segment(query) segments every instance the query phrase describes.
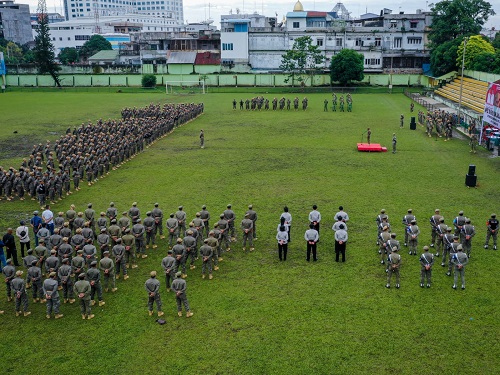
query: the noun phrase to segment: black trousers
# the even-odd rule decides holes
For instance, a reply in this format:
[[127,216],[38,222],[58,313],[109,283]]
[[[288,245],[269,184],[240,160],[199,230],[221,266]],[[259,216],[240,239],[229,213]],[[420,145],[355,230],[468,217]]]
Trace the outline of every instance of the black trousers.
[[10,249],[8,247],[6,252],[7,254],[7,259],[11,259],[14,265],[16,266],[20,266],[18,262],[17,255],[17,250],[16,248]]
[[317,260],[317,246],[316,242],[310,243],[310,241],[307,241],[307,261],[310,261],[310,256],[312,251],[313,258],[313,262]]
[[314,223],[314,222],[309,223],[312,224],[313,224],[313,229],[315,229],[319,234],[320,228],[320,223],[318,222]]
[[336,262],[340,262],[339,261],[340,254],[342,254],[342,262],[345,262],[345,254],[346,244],[345,242],[341,244],[337,241],[335,241],[335,244]]
[[284,260],[286,261],[288,246],[288,244],[282,244],[284,245],[278,244],[278,250],[279,258],[280,260]]

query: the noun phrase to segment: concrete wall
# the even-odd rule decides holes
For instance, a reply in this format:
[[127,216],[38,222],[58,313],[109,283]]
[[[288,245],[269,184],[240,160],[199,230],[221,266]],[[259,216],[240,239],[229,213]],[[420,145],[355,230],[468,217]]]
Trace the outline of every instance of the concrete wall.
[[[286,82],[287,76],[282,74],[203,74],[206,86],[275,87],[292,87],[292,81]],[[64,74],[60,76],[62,86],[69,87],[106,87],[110,86],[121,87],[141,87],[142,74],[127,74],[115,75],[111,74],[81,75]],[[394,86],[424,85],[428,81],[421,75],[402,74],[398,75],[378,74],[366,75],[362,82],[374,86],[388,86],[391,81]],[[55,83],[49,75],[16,75],[6,74],[7,86],[16,87],[54,87]],[[189,69],[193,65],[186,65],[184,74],[156,74],[157,80],[157,85],[163,85],[167,82],[192,81],[198,81],[202,79],[200,74],[190,74]],[[314,76],[312,83],[309,77],[304,85],[308,86],[330,86],[330,77],[326,74]],[[295,79],[294,86],[300,86],[299,82]],[[180,67],[179,71],[183,71],[183,65],[174,65]]]
[[464,75],[475,79],[487,82],[495,82],[499,80],[500,80],[500,74],[494,74],[483,72],[468,70],[464,70]]

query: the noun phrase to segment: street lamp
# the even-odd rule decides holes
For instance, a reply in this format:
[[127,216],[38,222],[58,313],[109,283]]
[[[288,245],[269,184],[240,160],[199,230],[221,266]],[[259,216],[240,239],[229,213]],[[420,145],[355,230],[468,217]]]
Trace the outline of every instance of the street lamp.
[[460,93],[459,98],[459,104],[457,116],[458,116],[458,123],[460,126],[460,118],[461,110],[462,98],[463,88],[464,70],[465,58],[466,46],[469,38],[465,36],[463,43],[464,43],[463,50],[462,62],[461,73]]

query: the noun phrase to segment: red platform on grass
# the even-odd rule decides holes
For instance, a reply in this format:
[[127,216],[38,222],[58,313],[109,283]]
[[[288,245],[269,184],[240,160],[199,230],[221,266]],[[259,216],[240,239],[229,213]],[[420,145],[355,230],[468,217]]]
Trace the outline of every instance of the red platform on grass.
[[379,144],[358,143],[357,143],[357,147],[358,151],[367,152],[387,152],[387,148],[385,147],[383,147]]

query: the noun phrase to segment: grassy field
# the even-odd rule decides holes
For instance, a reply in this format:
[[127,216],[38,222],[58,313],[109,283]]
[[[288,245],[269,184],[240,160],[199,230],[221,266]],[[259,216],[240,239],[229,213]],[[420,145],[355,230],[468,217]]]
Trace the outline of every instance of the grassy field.
[[[113,200],[120,211],[127,210],[135,200],[143,214],[158,201],[166,216],[182,204],[191,219],[204,203],[215,219],[231,202],[239,223],[250,202],[259,214],[256,252],[243,254],[239,241],[227,255],[212,280],[202,280],[200,265],[188,274],[188,296],[194,316],[190,319],[176,317],[174,296],[161,288],[167,324],[160,326],[147,313],[144,283],[152,269],[158,270],[166,249],[165,241],[133,270],[128,281],[118,280],[118,292],[105,294],[106,305],[95,309],[96,319],[82,322],[77,305],[62,305],[63,320],[45,320],[45,305],[32,305],[30,318],[15,318],[13,305],[0,297],[2,329],[0,367],[7,373],[153,374],[433,374],[496,374],[500,366],[500,334],[497,268],[499,253],[482,249],[485,233],[485,220],[495,211],[500,214],[500,161],[482,150],[472,156],[466,141],[455,138],[450,142],[427,138],[422,127],[409,131],[409,99],[401,94],[354,94],[354,113],[322,112],[326,94],[308,94],[310,107],[307,111],[232,111],[231,100],[252,97],[250,93],[166,97],[162,94],[92,93],[13,93],[0,95],[2,165],[19,165],[21,155],[27,155],[33,143],[56,138],[67,129],[90,119],[118,117],[122,106],[141,106],[150,102],[180,101],[205,102],[205,114],[161,140],[103,180],[54,206],[54,211],[66,211],[72,202],[82,211],[90,201],[97,211],[105,210]],[[438,207],[449,225],[461,209],[477,228],[471,260],[466,272],[467,290],[451,290],[452,280],[436,262],[432,289],[420,289],[418,258],[403,253],[401,289],[385,289],[386,275],[377,255],[375,218],[381,208],[385,208],[400,239],[404,229],[400,222],[408,207],[413,209],[422,231],[420,248],[430,240],[429,218]],[[303,236],[312,204],[317,204],[323,216],[318,263],[306,263]],[[343,204],[350,217],[346,264],[334,263],[332,222],[338,206]],[[287,262],[278,262],[275,230],[285,203],[293,216],[292,239]],[[0,202],[0,227],[14,226],[37,207],[31,202]],[[393,131],[398,136],[398,153],[358,153],[355,146],[368,126],[372,128],[372,141],[390,148]],[[467,189],[463,184],[469,164],[477,165],[479,188]],[[200,129],[205,130],[206,148],[201,150],[197,142]],[[399,130],[399,114],[404,113],[408,124]]]

